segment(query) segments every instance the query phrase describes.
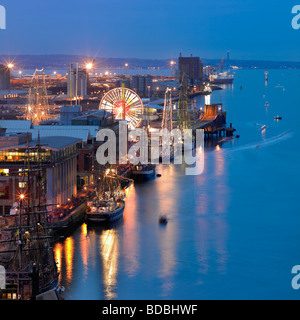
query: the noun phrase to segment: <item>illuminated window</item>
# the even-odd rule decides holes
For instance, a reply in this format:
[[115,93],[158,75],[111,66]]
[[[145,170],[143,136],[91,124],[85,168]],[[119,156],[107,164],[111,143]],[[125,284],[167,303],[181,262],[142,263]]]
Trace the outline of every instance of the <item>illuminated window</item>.
[[19,188],[21,189],[26,187],[26,182],[19,182]]
[[9,169],[0,169],[0,175],[3,176],[8,176],[9,174]]

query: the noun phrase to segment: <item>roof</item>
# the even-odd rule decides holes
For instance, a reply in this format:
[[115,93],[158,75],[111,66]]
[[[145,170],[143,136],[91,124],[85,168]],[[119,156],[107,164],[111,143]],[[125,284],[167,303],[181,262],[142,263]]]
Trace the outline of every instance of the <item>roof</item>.
[[32,133],[32,139],[37,139],[39,133],[41,138],[52,137],[70,137],[74,138],[79,139],[85,142],[91,138],[90,131],[86,129],[82,129],[64,130],[50,130],[52,129],[44,130],[40,130],[40,128],[36,128],[28,131]]
[[75,134],[76,138],[78,136],[80,132],[88,131],[90,135],[90,137],[96,137],[99,130],[99,126],[87,125],[55,125],[51,126],[35,125],[32,134],[33,132],[33,135],[35,130],[40,131],[41,135],[43,131],[45,131],[49,133],[51,132],[55,135],[68,136],[72,136],[72,134]]
[[96,111],[84,113],[77,117],[72,118],[72,120],[86,119],[89,118],[101,118],[99,119],[108,118],[112,116],[112,114],[111,113],[105,110],[98,110]]
[[178,88],[180,87],[179,83],[180,82],[175,80],[171,80],[169,81],[160,81],[156,83],[155,84],[155,85],[160,86],[164,86],[172,88],[172,87],[174,88]]
[[79,126],[71,125],[32,125],[31,121],[25,120],[0,120],[0,128],[7,128],[6,132],[7,134],[16,133],[24,133],[28,132],[32,134],[32,139],[37,139],[39,132],[41,137],[51,137],[58,136],[67,137],[72,137],[86,141],[91,138],[96,137],[99,130],[99,126],[85,125],[84,126],[78,125]]
[[[48,136],[46,137],[40,137],[40,142],[41,148],[46,149],[55,150],[53,151],[58,151],[67,147],[81,142],[82,140],[77,138],[64,136]],[[17,145],[13,146],[9,146],[1,148],[0,150],[5,150],[19,148],[25,148],[27,147],[27,143]],[[38,139],[34,139],[29,142],[29,146],[36,146],[38,143]]]
[[33,123],[29,120],[0,120],[0,128],[4,128],[8,129],[7,131],[8,133],[10,129],[14,129],[14,132],[20,132],[17,130],[21,130],[21,132],[25,132],[23,131],[24,129],[28,130],[31,128],[32,124]]
[[[82,140],[74,137],[60,136],[48,136],[46,137],[40,137],[40,144],[43,145],[43,148],[50,149],[57,151],[64,148],[78,143]],[[38,142],[38,139],[34,139],[28,144],[31,146],[36,146]]]
[[0,95],[4,95],[19,94],[27,94],[28,92],[29,91],[21,90],[16,90],[13,89],[9,90],[0,90]]

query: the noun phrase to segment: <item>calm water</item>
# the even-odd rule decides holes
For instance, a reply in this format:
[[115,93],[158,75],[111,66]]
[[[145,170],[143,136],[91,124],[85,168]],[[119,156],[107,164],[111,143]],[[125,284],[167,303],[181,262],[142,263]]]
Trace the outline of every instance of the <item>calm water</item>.
[[[235,84],[213,94],[212,103],[222,102],[228,113],[228,121],[233,123],[241,138],[229,140],[207,149],[205,155],[205,172],[199,176],[185,176],[183,166],[159,166],[158,171],[163,176],[145,184],[137,184],[128,190],[124,219],[115,228],[105,229],[98,227],[90,228],[84,223],[71,236],[55,246],[54,251],[61,273],[61,282],[66,288],[66,299],[286,299],[300,299],[300,293],[291,288],[291,268],[300,263],[300,205],[299,194],[300,172],[299,128],[300,110],[299,94],[300,80],[300,71],[290,70],[284,71],[270,70],[268,87],[264,81],[264,70],[239,70],[236,75]],[[164,228],[158,224],[158,216],[167,213],[171,220]],[[204,99],[200,98],[194,102],[199,106],[204,105]],[[277,115],[282,116],[284,120],[277,122],[272,119]],[[265,109],[266,100],[271,105]]]

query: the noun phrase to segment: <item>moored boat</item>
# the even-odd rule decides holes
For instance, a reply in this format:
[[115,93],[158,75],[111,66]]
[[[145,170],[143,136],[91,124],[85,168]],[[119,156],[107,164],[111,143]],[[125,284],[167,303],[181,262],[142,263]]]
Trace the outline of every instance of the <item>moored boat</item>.
[[68,205],[60,207],[55,211],[49,215],[49,219],[50,225],[56,228],[71,227],[82,221],[84,218],[84,216],[87,205],[86,201],[83,200],[74,206],[75,207],[71,206],[69,207]]
[[134,180],[139,181],[145,181],[155,177],[156,169],[156,165],[152,164],[147,164],[149,165],[137,165],[133,166],[131,173],[131,176]]
[[125,207],[125,201],[94,201],[96,202],[92,202],[88,203],[88,206],[86,212],[86,220],[89,222],[99,223],[103,224],[107,224],[115,222],[122,218]]
[[94,198],[87,202],[87,205],[85,217],[87,222],[91,222],[103,224],[107,224],[115,222],[123,217],[123,213],[125,208],[125,193],[121,188],[121,184],[119,178],[115,173],[113,169],[108,169],[103,172],[102,179],[100,176],[99,186],[99,190],[94,197]]

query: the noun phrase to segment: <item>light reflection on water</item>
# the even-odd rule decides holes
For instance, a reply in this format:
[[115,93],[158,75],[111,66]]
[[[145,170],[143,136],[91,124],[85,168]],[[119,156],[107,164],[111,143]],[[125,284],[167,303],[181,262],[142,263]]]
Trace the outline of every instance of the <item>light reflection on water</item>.
[[139,223],[136,214],[137,214],[136,203],[136,197],[137,197],[134,185],[131,185],[126,191],[126,206],[124,214],[124,228],[123,235],[124,233],[123,242],[123,247],[126,254],[124,258],[124,267],[129,277],[134,277],[138,271],[139,265],[138,253],[140,249],[139,244],[139,235],[137,231],[139,226]]
[[[198,176],[185,176],[185,166],[158,166],[158,172],[163,176],[143,184],[135,184],[128,189],[123,219],[111,229],[82,225],[67,239],[55,245],[54,252],[61,274],[61,282],[66,288],[66,299],[203,299],[294,298],[297,293],[290,290],[290,267],[299,263],[299,216],[300,204],[295,192],[299,186],[299,169],[300,154],[297,142],[299,110],[297,89],[300,79],[296,71],[286,71],[285,84],[287,88],[285,92],[274,89],[280,75],[270,72],[269,87],[264,87],[264,71],[242,70],[234,85],[225,90],[213,93],[212,103],[223,102],[234,125],[238,130],[241,139],[223,139],[222,143],[211,142],[206,144],[204,173]],[[161,214],[167,214],[171,220],[164,228],[157,223]],[[283,122],[274,122],[273,117],[278,114],[284,117]],[[271,103],[266,115],[265,99]],[[194,102],[201,105],[205,99],[200,97]],[[281,134],[291,129],[296,134]],[[286,102],[289,108],[281,108]],[[262,125],[268,126],[262,133]]]
[[117,283],[118,266],[119,250],[119,240],[117,236],[117,231],[113,229],[108,230],[103,230],[103,231],[100,237],[100,253],[102,257],[102,262],[103,268],[102,273],[103,275],[102,280],[103,278],[104,297],[109,300],[113,299],[117,297],[116,289]]
[[[222,159],[222,150],[205,155],[214,158],[205,167],[204,174],[197,177],[185,177],[185,166],[159,166],[158,170],[163,176],[144,184],[134,184],[127,191],[126,206],[123,219],[118,223],[110,228],[104,228],[100,226],[89,226],[84,223],[69,237],[62,242],[55,245],[54,249],[55,257],[59,265],[61,283],[67,288],[66,297],[72,299],[105,299],[109,300],[119,298],[119,281],[127,283],[131,278],[133,283],[142,277],[145,282],[154,280],[158,297],[167,298],[176,290],[176,281],[179,275],[189,263],[198,264],[198,270],[199,274],[208,272],[212,254],[217,256],[218,271],[222,272],[226,263],[226,224],[223,219],[224,210],[227,194],[224,185],[226,181],[224,177],[224,159]],[[170,220],[167,226],[158,225],[158,219],[161,214],[167,214]],[[208,173],[212,170],[216,171],[214,188],[208,186]],[[210,210],[215,211],[216,215],[210,216]],[[206,248],[209,242],[211,247]]]

